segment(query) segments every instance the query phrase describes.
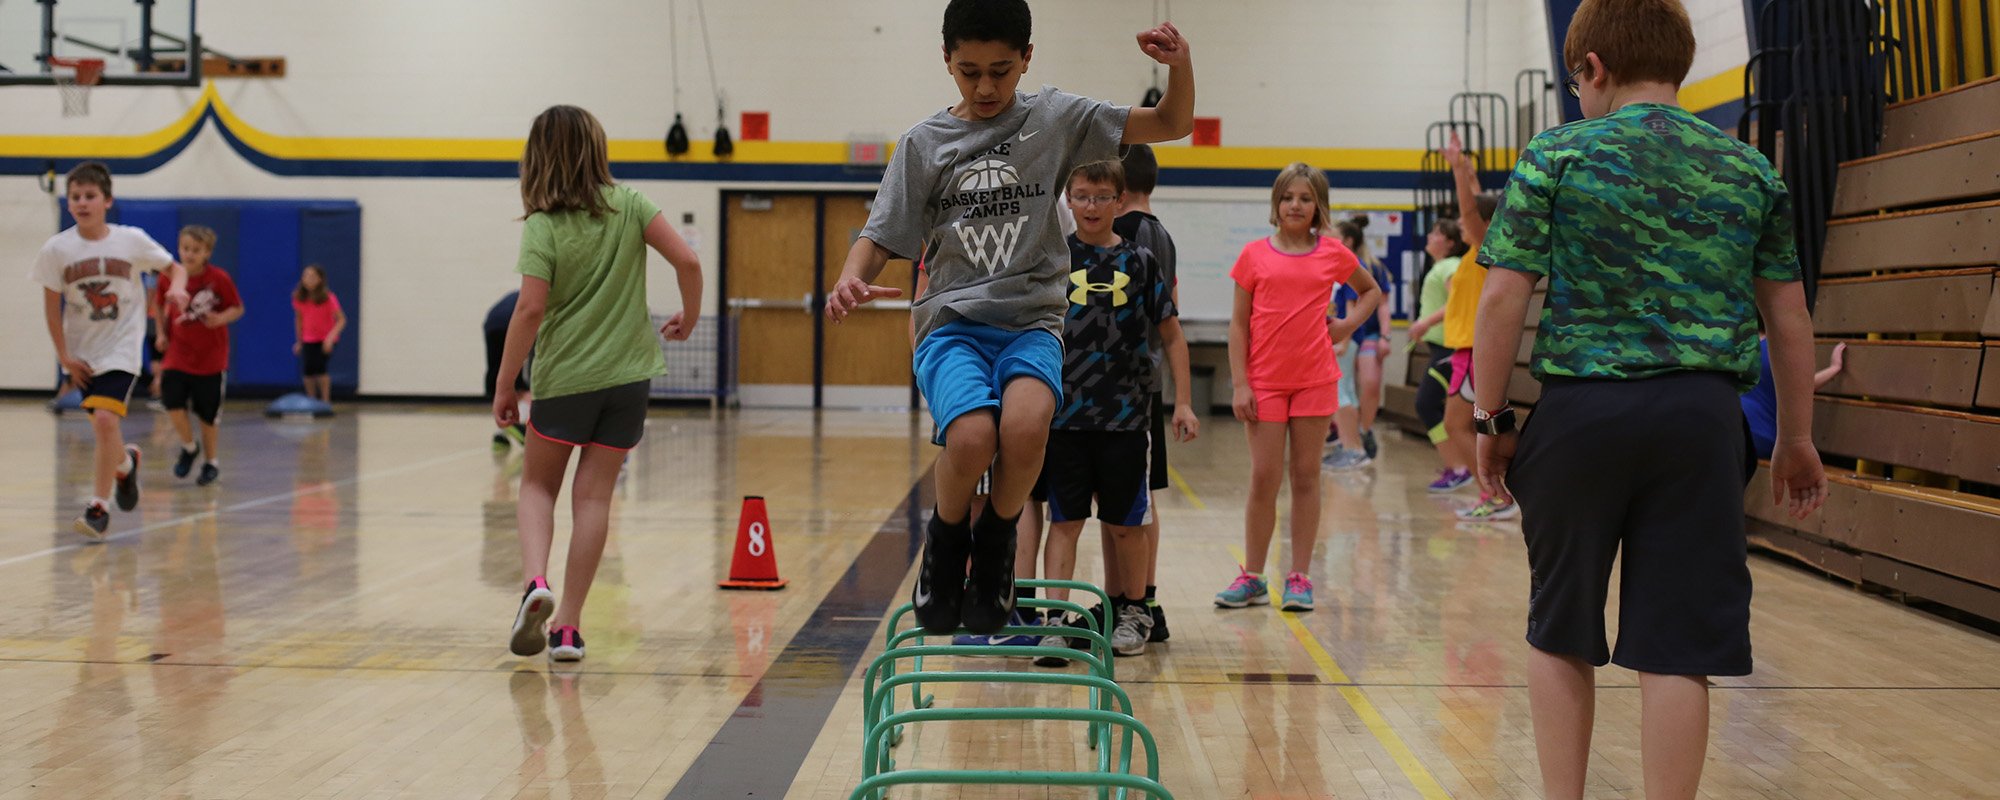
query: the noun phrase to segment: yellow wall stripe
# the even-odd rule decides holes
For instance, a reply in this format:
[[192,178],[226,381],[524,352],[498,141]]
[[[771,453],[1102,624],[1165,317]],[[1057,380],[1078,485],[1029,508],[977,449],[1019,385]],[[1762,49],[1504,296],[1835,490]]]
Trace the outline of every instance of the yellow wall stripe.
[[[210,108],[230,133],[251,148],[270,157],[287,160],[356,161],[513,161],[519,159],[525,140],[510,138],[324,137],[286,136],[261,130],[237,114],[210,83],[183,116],[160,130],[130,136],[0,135],[0,157],[61,158],[136,158],[156,154],[184,136]],[[1164,146],[1156,149],[1163,167],[1277,170],[1296,160],[1327,168],[1350,171],[1416,171],[1425,155],[1421,149],[1405,149]],[[608,145],[614,163],[664,163],[841,164],[847,161],[847,142],[738,141],[735,154],[727,159],[714,157],[711,142],[693,142],[687,156],[668,157],[660,140],[614,140]]]
[[[188,133],[210,107],[232,135],[262,154],[285,160],[374,161],[517,161],[525,140],[509,138],[323,137],[287,136],[266,132],[245,121],[223,100],[212,82],[182,117],[155,132],[126,136],[0,135],[0,157],[81,158],[139,158],[159,152]],[[1370,172],[1413,172],[1421,168],[1425,152],[1417,148],[1229,147],[1162,146],[1155,150],[1162,166],[1173,168],[1242,169],[1279,169],[1297,160],[1329,169]],[[847,158],[846,142],[738,142],[732,158],[720,159],[712,155],[710,142],[694,142],[688,155],[670,159],[659,140],[615,140],[608,143],[612,160],[619,163],[661,163],[842,164]],[[1691,110],[1702,111],[1742,98],[1743,66],[1682,87],[1681,100]],[[1488,162],[1498,164],[1511,163],[1511,154],[1495,151]]]
[[1679,98],[1682,105],[1691,111],[1698,113],[1744,98],[1744,84],[1747,65],[1732,68],[1721,73],[1683,86],[1680,91]]
[[150,133],[131,136],[22,135],[0,136],[0,157],[83,158],[102,158],[115,159],[143,157],[164,150],[182,137],[199,122],[207,106],[206,99],[208,93],[204,93],[204,100],[196,103],[176,121],[161,129]]

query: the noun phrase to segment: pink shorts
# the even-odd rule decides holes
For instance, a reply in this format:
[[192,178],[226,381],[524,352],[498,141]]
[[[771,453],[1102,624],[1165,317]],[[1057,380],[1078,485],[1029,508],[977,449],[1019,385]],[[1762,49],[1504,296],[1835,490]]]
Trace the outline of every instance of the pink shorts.
[[1456,349],[1451,356],[1451,381],[1447,389],[1447,395],[1458,394],[1469,402],[1474,401],[1473,355],[1472,347]]
[[1323,417],[1332,416],[1338,407],[1338,383],[1334,382],[1307,388],[1274,390],[1254,389],[1257,422],[1285,422],[1297,418]]

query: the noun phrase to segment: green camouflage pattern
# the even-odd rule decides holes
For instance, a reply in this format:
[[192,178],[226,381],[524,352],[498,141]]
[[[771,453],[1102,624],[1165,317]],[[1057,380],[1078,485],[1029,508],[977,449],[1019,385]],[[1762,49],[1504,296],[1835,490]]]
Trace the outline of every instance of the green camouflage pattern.
[[1791,199],[1784,183],[1761,154],[1679,107],[1636,103],[1606,116],[1558,127],[1536,137],[1523,153],[1505,189],[1502,207],[1478,254],[1479,263],[1548,278],[1548,291],[1530,369],[1538,377],[1641,379],[1682,369],[1731,372],[1746,389],[1759,380],[1758,323],[1753,278],[1792,282],[1801,278],[1790,217]]

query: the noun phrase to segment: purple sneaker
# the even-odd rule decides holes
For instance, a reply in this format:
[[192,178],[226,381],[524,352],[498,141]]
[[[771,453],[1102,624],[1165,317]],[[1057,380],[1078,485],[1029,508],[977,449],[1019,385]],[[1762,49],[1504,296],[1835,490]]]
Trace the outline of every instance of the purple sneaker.
[[1427,486],[1429,492],[1441,494],[1453,492],[1471,483],[1473,476],[1471,470],[1454,470],[1448,469],[1441,472],[1439,478]]

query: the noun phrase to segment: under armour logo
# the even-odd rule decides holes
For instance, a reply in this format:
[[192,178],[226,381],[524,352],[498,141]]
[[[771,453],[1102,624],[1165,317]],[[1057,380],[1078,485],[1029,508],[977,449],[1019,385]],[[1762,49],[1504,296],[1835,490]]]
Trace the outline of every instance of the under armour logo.
[[1078,270],[1071,273],[1070,279],[1075,288],[1070,295],[1070,301],[1078,306],[1088,304],[1089,295],[1095,293],[1108,293],[1113,296],[1113,307],[1122,307],[1130,301],[1125,289],[1131,281],[1131,275],[1124,273],[1114,273],[1112,283],[1093,283],[1088,281],[1087,270]]

